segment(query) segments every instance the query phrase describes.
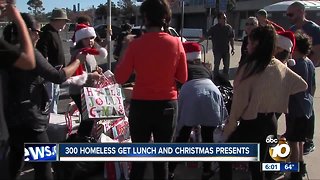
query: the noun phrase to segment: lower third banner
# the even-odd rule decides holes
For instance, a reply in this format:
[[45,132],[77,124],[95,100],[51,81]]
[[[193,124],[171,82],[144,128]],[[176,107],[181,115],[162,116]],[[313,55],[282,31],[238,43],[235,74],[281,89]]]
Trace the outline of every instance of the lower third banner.
[[186,144],[160,143],[143,143],[139,144],[133,143],[120,143],[86,144],[77,144],[74,143],[70,144],[59,144],[59,160],[62,161],[260,161],[259,144],[254,144],[248,143],[244,144],[228,143],[219,144],[209,143],[198,143],[194,144],[190,143]]

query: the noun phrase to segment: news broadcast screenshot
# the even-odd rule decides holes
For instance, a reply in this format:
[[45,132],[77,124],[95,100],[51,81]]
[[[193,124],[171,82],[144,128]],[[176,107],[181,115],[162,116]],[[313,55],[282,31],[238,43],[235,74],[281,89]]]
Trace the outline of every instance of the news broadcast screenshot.
[[0,180],[143,180],[299,180],[320,179],[320,154],[316,147],[319,143],[319,128],[316,124],[316,117],[320,117],[320,100],[317,86],[320,61],[320,1],[198,0],[80,0],[76,1],[48,0],[0,0],[0,176]]

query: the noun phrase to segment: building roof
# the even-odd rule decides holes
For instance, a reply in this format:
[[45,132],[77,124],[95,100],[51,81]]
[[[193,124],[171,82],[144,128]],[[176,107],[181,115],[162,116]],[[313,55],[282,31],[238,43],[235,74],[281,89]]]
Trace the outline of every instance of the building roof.
[[[286,11],[289,5],[290,6],[294,1],[282,1],[284,2],[280,2],[270,5],[269,5],[263,8],[268,12],[283,11]],[[305,5],[306,11],[311,11],[320,10],[320,1],[298,1]]]

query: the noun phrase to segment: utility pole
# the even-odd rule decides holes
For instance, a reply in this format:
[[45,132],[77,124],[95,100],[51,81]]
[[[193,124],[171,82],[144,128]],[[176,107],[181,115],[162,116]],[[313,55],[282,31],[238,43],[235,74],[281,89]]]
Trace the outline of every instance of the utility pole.
[[108,69],[111,70],[111,61],[112,53],[111,49],[112,51],[111,43],[112,45],[111,39],[111,35],[110,33],[112,32],[111,23],[111,0],[108,0],[108,11],[107,22],[107,26],[109,33],[107,33],[107,47],[108,45],[107,49],[108,53],[107,59],[108,65]]
[[181,32],[180,36],[181,38],[181,43],[183,39],[183,35],[184,23],[184,8],[185,4],[184,0],[181,0]]

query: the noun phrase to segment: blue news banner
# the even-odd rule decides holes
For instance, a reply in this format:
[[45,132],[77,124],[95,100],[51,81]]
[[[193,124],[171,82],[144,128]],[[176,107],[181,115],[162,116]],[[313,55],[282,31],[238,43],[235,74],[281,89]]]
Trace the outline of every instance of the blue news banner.
[[104,143],[100,144],[96,143],[73,143],[69,144],[64,143],[60,144],[25,144],[25,160],[28,161],[101,161],[255,161],[255,162],[260,160],[259,144],[245,143],[247,144],[227,143],[220,144],[210,143],[189,143],[185,144],[161,143]]

